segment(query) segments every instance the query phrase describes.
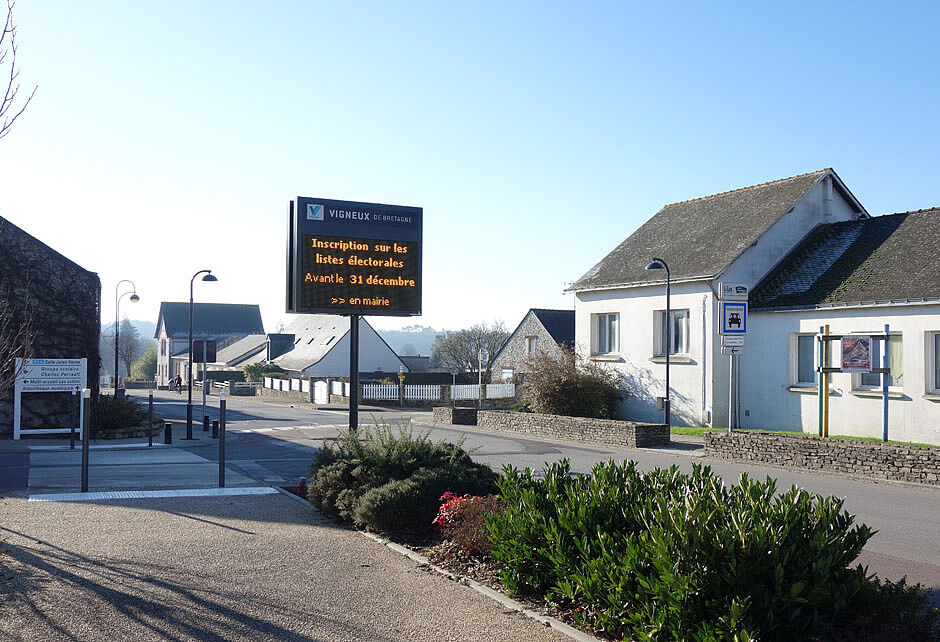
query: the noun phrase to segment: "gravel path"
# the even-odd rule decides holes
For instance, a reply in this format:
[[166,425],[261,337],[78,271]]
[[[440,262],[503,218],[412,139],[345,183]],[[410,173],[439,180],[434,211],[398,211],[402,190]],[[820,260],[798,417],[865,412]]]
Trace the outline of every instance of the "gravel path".
[[431,572],[355,532],[339,528],[304,505],[281,495],[235,497],[108,501],[97,503],[28,502],[23,496],[0,497],[0,535],[10,552],[0,564],[0,640],[148,641],[153,640],[404,641],[562,642],[568,638],[493,602],[470,589]]

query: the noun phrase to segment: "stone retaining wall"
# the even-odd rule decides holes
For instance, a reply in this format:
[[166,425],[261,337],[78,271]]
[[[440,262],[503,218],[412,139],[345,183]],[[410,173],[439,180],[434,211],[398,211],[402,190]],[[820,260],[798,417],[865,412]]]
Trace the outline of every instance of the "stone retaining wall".
[[714,431],[705,434],[705,456],[745,462],[758,462],[784,467],[823,471],[888,480],[935,485],[940,485],[940,449],[922,447],[795,435],[786,435],[763,432],[734,432]]
[[650,424],[613,420],[582,418],[540,414],[454,408],[433,408],[433,418],[435,423],[443,424],[474,425],[485,431],[510,433],[627,447],[646,447],[668,445],[670,441],[669,427],[659,424]]

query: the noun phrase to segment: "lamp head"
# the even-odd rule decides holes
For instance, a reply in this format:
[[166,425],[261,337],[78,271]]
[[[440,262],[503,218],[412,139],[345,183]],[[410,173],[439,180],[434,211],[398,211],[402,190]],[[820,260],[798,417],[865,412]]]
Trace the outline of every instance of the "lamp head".
[[207,282],[216,282],[219,280],[215,276],[211,274],[211,272],[205,275],[201,280]]
[[134,293],[132,294],[129,300],[134,303],[138,302],[140,298],[136,293]]
[[646,271],[647,270],[659,269],[663,269],[666,267],[658,260],[654,259],[645,266]]

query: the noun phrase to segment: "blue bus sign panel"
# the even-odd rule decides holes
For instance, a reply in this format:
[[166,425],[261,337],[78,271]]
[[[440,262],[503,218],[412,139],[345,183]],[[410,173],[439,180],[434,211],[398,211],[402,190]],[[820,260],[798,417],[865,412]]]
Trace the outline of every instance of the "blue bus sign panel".
[[304,197],[298,197],[290,205],[287,266],[287,312],[311,314],[410,316],[421,314],[423,208]]
[[720,306],[721,314],[721,319],[720,334],[725,335],[744,335],[747,331],[747,310],[748,304],[745,302],[734,302],[722,301]]

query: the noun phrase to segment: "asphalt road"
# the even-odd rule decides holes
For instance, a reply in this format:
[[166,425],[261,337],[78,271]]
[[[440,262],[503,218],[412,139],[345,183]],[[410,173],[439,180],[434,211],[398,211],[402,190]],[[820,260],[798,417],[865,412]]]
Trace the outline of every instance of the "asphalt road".
[[[568,458],[574,471],[588,472],[593,464],[612,458],[619,461],[634,460],[643,469],[676,465],[687,471],[695,464],[706,464],[732,483],[743,473],[759,478],[775,477],[781,489],[796,485],[813,492],[845,498],[845,509],[878,531],[866,548],[861,561],[883,576],[897,578],[903,575],[936,589],[940,597],[940,489],[854,479],[704,459],[694,444],[670,450],[644,449],[623,449],[493,434],[452,426],[432,428],[430,411],[364,408],[360,410],[360,424],[385,423],[391,425],[426,424],[433,440],[461,441],[475,459],[498,469],[507,464],[541,470],[547,462]],[[233,432],[227,443],[227,466],[264,483],[296,483],[298,478],[307,476],[313,450],[334,439],[349,424],[346,410],[318,410],[307,404],[229,397],[227,412],[228,426]],[[169,417],[185,418],[185,397],[158,392],[155,403],[158,411]],[[202,446],[189,451],[216,462],[217,449]],[[211,401],[210,417],[217,418],[217,397]],[[201,405],[194,414],[201,417]]]

